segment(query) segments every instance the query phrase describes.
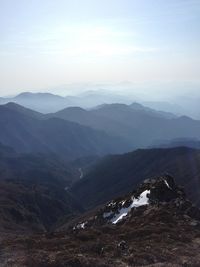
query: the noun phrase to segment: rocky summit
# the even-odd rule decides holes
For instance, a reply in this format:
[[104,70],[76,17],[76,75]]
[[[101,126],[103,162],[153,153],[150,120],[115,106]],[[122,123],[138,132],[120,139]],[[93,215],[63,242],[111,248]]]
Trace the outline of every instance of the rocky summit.
[[133,220],[138,217],[138,213],[141,213],[140,217],[152,210],[165,209],[169,210],[173,210],[175,215],[185,215],[190,216],[194,219],[200,220],[200,210],[196,207],[188,200],[184,191],[182,187],[177,186],[173,178],[169,175],[164,176],[151,179],[146,179],[138,188],[138,189],[123,197],[118,198],[109,202],[102,208],[92,217],[87,221],[79,223],[74,229],[79,228],[83,228],[90,227],[93,225],[112,224],[116,225],[127,223],[127,221]]
[[127,195],[108,202],[106,205],[84,215],[69,225],[64,225],[54,232],[39,233],[29,236],[20,235],[16,236],[11,235],[1,236],[1,247],[0,262],[2,267],[8,266],[23,267],[27,266],[38,267],[109,267],[120,266],[118,267],[141,266],[173,266],[177,267],[186,266],[194,267],[200,266],[200,211],[188,200],[183,188],[178,187],[173,178],[166,174],[165,176],[146,180],[134,191]]

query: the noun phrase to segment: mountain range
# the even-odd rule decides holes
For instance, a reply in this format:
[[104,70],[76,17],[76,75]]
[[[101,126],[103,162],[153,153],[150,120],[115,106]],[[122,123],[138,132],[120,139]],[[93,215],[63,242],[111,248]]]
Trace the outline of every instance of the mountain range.
[[78,123],[84,125],[89,126],[95,129],[102,130],[111,135],[120,137],[127,141],[130,145],[131,149],[151,146],[156,142],[161,143],[165,140],[171,140],[177,138],[200,138],[200,121],[194,120],[188,117],[182,116],[183,117],[178,117],[170,113],[157,111],[141,105],[137,103],[132,103],[131,105],[119,104],[108,104],[102,105],[90,110],[86,110],[76,107],[67,108],[53,114],[49,114],[46,116],[60,118]]
[[[12,265],[18,267],[53,267],[64,266],[75,267],[153,266],[168,266],[199,266],[200,261],[199,255],[200,217],[200,200],[199,196],[200,176],[200,152],[199,148],[200,132],[200,121],[184,116],[180,117],[169,112],[155,110],[137,103],[122,104],[118,103],[104,104],[88,109],[77,107],[66,107],[63,97],[39,94],[31,96],[33,103],[44,104],[44,110],[51,107],[45,107],[44,99],[48,99],[52,106],[50,113],[45,114],[12,102],[0,106],[0,248],[0,266],[5,267]],[[30,103],[30,95],[25,93],[17,97],[19,101],[28,99],[28,107]],[[55,97],[57,99],[58,107],[54,106]],[[60,111],[54,112],[59,106]]]
[[131,103],[130,97],[126,97],[121,94],[111,92],[104,90],[98,89],[100,90],[89,90],[74,96],[69,96],[71,95],[65,97],[57,95],[50,93],[38,93],[24,92],[12,97],[0,97],[0,104],[4,104],[12,102],[37,111],[39,112],[46,113],[55,112],[64,108],[74,106],[79,106],[85,108],[91,108],[95,106],[100,104],[117,102],[122,103]]
[[[44,113],[56,112],[62,109],[69,107],[78,106],[85,109],[92,108],[98,105],[117,103],[124,103],[128,105],[134,102],[138,102],[153,109],[173,113],[178,116],[186,115],[195,119],[200,119],[199,108],[198,110],[199,102],[199,89],[197,88],[194,90],[190,89],[179,91],[178,95],[166,95],[162,92],[167,91],[168,88],[162,89],[162,84],[158,91],[154,90],[151,92],[150,88],[142,89],[135,88],[136,85],[132,84],[128,89],[125,84],[121,84],[119,88],[111,87],[106,87],[104,84],[96,86],[88,87],[88,85],[83,85],[78,91],[71,84],[71,87],[62,88],[62,93],[66,91],[69,92],[67,96],[62,96],[50,93],[42,92],[38,93],[26,92],[21,93],[15,96],[5,97],[0,97],[0,104],[5,104],[9,102],[13,102],[31,109]],[[60,88],[53,88],[54,92],[59,92]],[[140,90],[144,92],[145,89],[146,94],[140,94]]]
[[184,116],[178,117],[171,113],[154,110],[137,103],[133,103],[129,105],[123,104],[105,104],[89,110],[78,107],[72,107],[66,108],[55,113],[44,114],[24,107],[14,103],[9,103],[0,106],[1,111],[0,116],[2,131],[0,135],[0,142],[1,142],[18,150],[26,152],[38,151],[42,152],[46,151],[59,154],[68,157],[71,155],[72,159],[85,156],[94,155],[102,155],[108,153],[116,153],[130,151],[134,149],[152,147],[162,145],[177,139],[198,141],[200,138],[200,121],[189,118]]
[[0,105],[0,123],[1,127],[0,136],[0,142],[5,145],[12,147],[19,152],[38,152],[55,154],[68,160],[72,160],[80,157],[92,155],[101,155],[109,153],[113,153],[126,151],[128,148],[128,144],[120,138],[114,136],[110,136],[102,131],[100,131],[72,122],[57,118],[48,118],[43,119],[43,115],[40,116],[40,114],[34,111],[28,110],[15,104]]
[[13,97],[1,98],[0,101],[1,104],[5,104],[11,102],[21,105],[27,108],[32,109],[36,111],[46,113],[52,111],[56,111],[60,109],[60,108],[64,108],[70,104],[65,98],[60,96],[49,93],[39,93],[23,92],[18,95]]

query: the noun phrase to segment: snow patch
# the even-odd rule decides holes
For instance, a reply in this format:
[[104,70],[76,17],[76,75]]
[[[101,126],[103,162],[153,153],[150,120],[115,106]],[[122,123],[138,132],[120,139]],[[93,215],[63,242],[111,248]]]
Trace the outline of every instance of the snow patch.
[[80,229],[85,229],[85,227],[87,223],[87,220],[86,222],[80,223],[73,227],[73,230]]
[[110,207],[114,206],[116,203],[117,202],[112,202],[110,203],[106,206]]
[[114,214],[116,215],[111,219],[111,221],[113,224],[117,224],[121,219],[122,221],[122,218],[126,216],[131,209],[131,206],[130,206],[126,208],[122,208],[120,209],[118,214]]
[[122,207],[118,212],[111,220],[111,221],[113,224],[117,224],[119,221],[123,219],[123,217],[127,216],[127,215],[131,210],[131,209],[135,207],[136,208],[140,206],[146,205],[149,204],[149,197],[148,199],[147,195],[150,194],[150,190],[144,190],[146,191],[142,192],[138,198],[132,198],[132,203],[127,207]]
[[121,202],[122,206],[125,204],[126,200],[125,200]]
[[169,189],[172,189],[169,185],[167,181],[165,179],[164,181],[166,185]]
[[149,197],[148,199],[147,195],[150,194],[150,190],[146,190],[140,194],[139,198],[134,198],[133,200],[132,207],[138,207],[140,206],[149,204]]

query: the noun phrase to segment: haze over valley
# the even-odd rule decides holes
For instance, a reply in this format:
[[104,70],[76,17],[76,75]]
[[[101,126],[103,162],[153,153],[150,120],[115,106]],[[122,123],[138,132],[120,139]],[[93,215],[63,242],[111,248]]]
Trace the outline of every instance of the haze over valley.
[[0,184],[0,267],[145,267],[200,267],[200,77],[199,67],[200,59],[200,37],[199,33],[200,21],[200,2],[196,0],[172,1],[138,0],[87,0],[83,1],[77,0],[10,1],[0,0]]

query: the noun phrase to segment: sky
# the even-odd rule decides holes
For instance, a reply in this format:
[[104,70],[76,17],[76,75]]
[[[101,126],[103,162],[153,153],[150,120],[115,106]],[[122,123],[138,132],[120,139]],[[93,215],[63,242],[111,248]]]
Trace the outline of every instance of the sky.
[[89,82],[94,83],[118,83],[124,81],[129,81],[134,83],[163,82],[187,82],[200,83],[200,0],[86,0],[0,0],[0,95],[8,95],[23,91],[37,91],[68,84]]

